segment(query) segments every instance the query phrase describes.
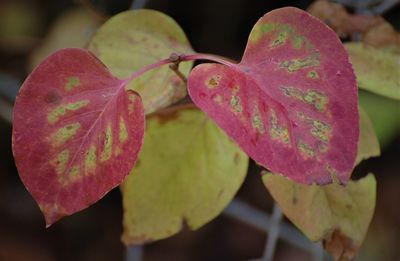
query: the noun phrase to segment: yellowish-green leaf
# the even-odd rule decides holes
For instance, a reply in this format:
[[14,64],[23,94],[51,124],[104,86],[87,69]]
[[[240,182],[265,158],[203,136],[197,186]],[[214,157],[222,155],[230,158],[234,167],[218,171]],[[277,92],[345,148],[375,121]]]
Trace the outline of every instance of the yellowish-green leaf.
[[218,127],[201,111],[193,107],[180,107],[169,108],[161,113],[151,115],[148,119],[144,144],[136,166],[122,186],[124,211],[124,229],[122,239],[126,245],[136,244],[165,238],[175,234],[186,224],[192,229],[196,229],[217,216],[232,199],[242,183],[247,171],[248,158],[228,136]]
[[43,41],[43,42],[31,55],[29,62],[29,66],[31,70],[37,66],[42,60],[52,53],[59,49],[71,47],[83,48],[97,28],[99,27],[102,22],[101,19],[95,16],[88,11],[82,8],[74,8],[66,11],[58,18],[52,26],[49,32]]
[[398,100],[391,99],[368,92],[360,90],[359,93],[359,101],[360,105],[364,108],[370,118],[373,125],[379,141],[381,148],[383,148],[389,144],[400,134],[400,101]]
[[[135,71],[145,66],[167,58],[173,53],[194,53],[183,31],[173,19],[166,15],[153,10],[144,10],[142,9],[123,12],[113,17],[104,24],[95,34],[89,44],[89,49],[106,64],[117,77],[125,78]],[[161,108],[165,107],[182,98],[186,95],[186,87],[182,80],[166,65],[151,71],[136,79],[127,86],[133,89],[141,95],[146,112],[149,113]],[[186,77],[192,66],[192,62],[185,62],[180,64],[180,70]]]
[[380,148],[378,140],[372,124],[367,114],[364,109],[360,105],[359,110],[360,126],[360,130],[358,146],[358,151],[356,159],[356,166],[363,160],[380,155]]
[[376,181],[372,173],[358,181],[350,181],[346,187],[337,184],[333,184],[322,186],[313,185],[309,186],[296,183],[282,176],[265,173],[262,178],[265,185],[273,197],[278,203],[287,217],[309,238],[314,241],[323,240],[325,248],[334,256],[336,260],[351,260],[357,253],[365,236],[374,212],[376,195]]
[[352,63],[356,72],[359,87],[387,97],[400,100],[400,53],[392,52],[388,50],[375,48],[361,43],[346,43],[346,48],[349,53]]

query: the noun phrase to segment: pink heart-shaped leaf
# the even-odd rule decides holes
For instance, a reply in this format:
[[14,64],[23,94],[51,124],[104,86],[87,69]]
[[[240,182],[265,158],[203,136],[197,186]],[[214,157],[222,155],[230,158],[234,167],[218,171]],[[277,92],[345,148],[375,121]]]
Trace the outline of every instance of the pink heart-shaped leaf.
[[136,160],[143,141],[144,129],[144,109],[140,98],[136,92],[124,89],[126,82],[115,78],[101,62],[87,50],[79,49],[63,49],[50,56],[35,69],[22,86],[14,107],[13,132],[13,152],[20,176],[27,189],[34,197],[45,216],[48,226],[64,216],[72,214],[89,206],[101,198],[109,191],[121,183],[131,170]]
[[304,11],[290,7],[274,10],[267,14],[258,21],[251,32],[244,56],[239,64],[226,65],[214,64],[203,64],[196,67],[191,73],[188,80],[189,93],[195,104],[201,108],[223,128],[241,147],[249,156],[272,172],[279,173],[300,182],[309,184],[315,182],[319,184],[330,183],[335,176],[342,184],[347,182],[353,168],[356,154],[359,129],[357,95],[355,76],[347,54],[336,34],[320,21]]

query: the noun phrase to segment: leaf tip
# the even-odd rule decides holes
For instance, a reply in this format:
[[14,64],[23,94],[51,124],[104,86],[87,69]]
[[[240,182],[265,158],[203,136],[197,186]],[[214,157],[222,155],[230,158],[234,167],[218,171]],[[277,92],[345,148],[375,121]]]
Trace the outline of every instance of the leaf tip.
[[355,244],[351,238],[346,235],[339,229],[335,229],[328,237],[328,238],[323,240],[323,245],[327,252],[328,252],[333,256],[335,260],[344,261],[349,261],[353,259],[356,255],[360,246]]
[[48,207],[44,207],[43,205],[39,205],[40,208],[45,220],[45,228],[47,229],[49,228],[55,223],[59,220],[67,214],[62,214],[58,212],[54,209],[52,209]]

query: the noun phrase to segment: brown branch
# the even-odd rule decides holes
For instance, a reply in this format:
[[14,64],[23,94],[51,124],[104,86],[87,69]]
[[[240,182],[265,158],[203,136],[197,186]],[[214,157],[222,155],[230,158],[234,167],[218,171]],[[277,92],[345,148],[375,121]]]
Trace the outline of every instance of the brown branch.
[[179,70],[179,65],[182,60],[181,57],[182,59],[181,55],[175,54],[177,53],[172,53],[169,58],[169,59],[171,63],[169,66],[170,69],[174,71],[177,76],[186,84],[187,83],[187,79],[185,75]]

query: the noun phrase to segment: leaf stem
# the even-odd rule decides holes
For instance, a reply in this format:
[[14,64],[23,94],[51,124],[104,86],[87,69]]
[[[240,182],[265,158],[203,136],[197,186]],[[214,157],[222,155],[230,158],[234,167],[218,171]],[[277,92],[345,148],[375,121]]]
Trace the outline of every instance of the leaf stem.
[[200,53],[185,55],[187,54],[179,54],[173,53],[166,59],[164,59],[152,64],[148,65],[133,73],[127,78],[124,80],[124,84],[127,84],[135,78],[151,70],[166,64],[170,64],[170,68],[186,83],[186,78],[179,70],[179,66],[180,62],[190,61],[197,60],[208,60],[212,61],[232,67],[237,64],[233,61],[227,58],[211,54],[206,54]]
[[169,68],[174,71],[177,76],[186,84],[187,82],[187,78],[179,69],[179,63],[174,63],[169,65]]
[[274,260],[274,256],[277,243],[279,238],[280,230],[280,223],[283,217],[283,215],[282,211],[276,202],[274,202],[274,206],[273,211],[271,223],[270,222],[270,227],[266,246],[264,250],[264,255],[262,259],[264,261],[270,261]]
[[181,55],[180,57],[181,61],[201,60],[208,60],[213,61],[218,63],[223,64],[227,66],[234,66],[237,64],[234,61],[227,58],[223,57],[217,55],[200,53],[195,53],[197,54]]
[[169,58],[165,59],[164,59],[152,64],[146,66],[141,68],[140,70],[136,71],[129,76],[129,77],[124,80],[125,83],[127,83],[134,79],[134,78],[138,77],[143,74],[151,70],[166,64],[172,63],[171,59]]

